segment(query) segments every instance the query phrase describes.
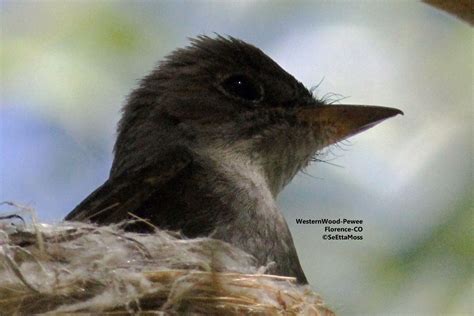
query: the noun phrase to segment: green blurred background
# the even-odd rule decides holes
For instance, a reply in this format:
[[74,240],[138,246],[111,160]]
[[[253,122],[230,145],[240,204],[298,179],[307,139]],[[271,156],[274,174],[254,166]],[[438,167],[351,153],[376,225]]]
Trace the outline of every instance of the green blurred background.
[[[279,202],[292,230],[302,263],[312,286],[339,315],[473,315],[473,160],[473,38],[472,28],[451,16],[421,3],[409,1],[378,2],[222,1],[46,1],[42,2],[1,1],[0,200],[13,201],[34,207],[42,221],[57,222],[89,193],[106,179],[111,162],[116,123],[126,96],[160,59],[198,34],[228,34],[245,40],[259,47],[308,87],[319,85],[315,93],[321,97],[328,93],[337,93],[347,97],[343,102],[400,107],[406,113],[324,152],[324,158],[334,164],[316,163],[292,182],[280,196]],[[339,218],[364,219],[364,241],[322,241],[323,225],[296,225],[295,218]]]

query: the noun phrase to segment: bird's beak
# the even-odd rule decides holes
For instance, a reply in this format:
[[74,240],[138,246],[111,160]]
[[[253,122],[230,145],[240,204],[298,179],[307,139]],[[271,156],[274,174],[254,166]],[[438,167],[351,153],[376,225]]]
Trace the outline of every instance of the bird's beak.
[[306,107],[299,109],[297,113],[298,120],[310,125],[315,135],[321,142],[321,148],[335,143],[368,129],[385,120],[398,114],[404,114],[401,110],[393,108],[376,106],[348,105],[321,105],[323,106]]

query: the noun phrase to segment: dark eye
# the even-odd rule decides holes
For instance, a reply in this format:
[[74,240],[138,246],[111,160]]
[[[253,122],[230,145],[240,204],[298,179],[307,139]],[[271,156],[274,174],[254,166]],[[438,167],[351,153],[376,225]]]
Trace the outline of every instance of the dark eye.
[[226,79],[222,82],[221,86],[226,93],[232,96],[249,101],[258,101],[262,98],[263,90],[261,86],[254,83],[251,79],[246,76],[242,75],[233,75]]

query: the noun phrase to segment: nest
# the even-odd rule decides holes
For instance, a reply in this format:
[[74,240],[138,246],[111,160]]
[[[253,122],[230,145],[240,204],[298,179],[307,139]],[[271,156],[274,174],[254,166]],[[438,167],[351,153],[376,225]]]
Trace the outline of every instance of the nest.
[[264,274],[266,268],[257,266],[252,256],[224,242],[209,238],[186,239],[179,234],[158,229],[154,234],[143,234],[124,232],[122,225],[102,226],[73,222],[65,222],[52,225],[42,224],[14,225],[9,221],[2,220],[0,225],[0,311],[8,315],[96,313],[119,315],[135,314],[146,315],[164,314],[231,315],[333,315],[323,304],[321,298],[308,287],[296,284],[295,278]]

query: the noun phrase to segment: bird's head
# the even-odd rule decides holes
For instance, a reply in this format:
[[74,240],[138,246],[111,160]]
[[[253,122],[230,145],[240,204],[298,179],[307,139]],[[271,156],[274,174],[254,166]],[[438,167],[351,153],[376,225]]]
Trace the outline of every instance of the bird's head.
[[317,99],[298,81],[259,49],[240,40],[222,37],[212,38],[202,36],[192,40],[190,47],[176,50],[142,81],[140,87],[132,93],[125,107],[118,131],[112,175],[151,161],[154,155],[163,155],[170,146],[182,145],[200,154],[209,153],[246,157],[248,162],[258,165],[264,173],[274,194],[278,193],[301,168],[305,166],[319,150],[368,128],[385,119],[402,112],[391,108],[341,105],[327,105]]

